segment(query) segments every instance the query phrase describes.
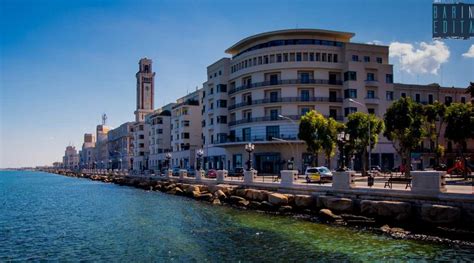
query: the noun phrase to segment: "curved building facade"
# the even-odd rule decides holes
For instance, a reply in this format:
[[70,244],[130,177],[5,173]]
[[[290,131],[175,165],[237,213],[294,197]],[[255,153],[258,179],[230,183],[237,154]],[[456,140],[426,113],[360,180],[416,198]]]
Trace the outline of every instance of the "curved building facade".
[[[202,100],[203,128],[203,141],[210,167],[231,169],[243,167],[248,158],[243,145],[250,142],[256,144],[253,160],[255,168],[261,173],[277,173],[286,167],[285,162],[294,157],[297,170],[303,170],[310,162],[311,155],[307,153],[305,144],[297,139],[299,118],[308,111],[314,110],[340,121],[345,121],[348,114],[358,111],[370,112],[381,117],[393,99],[393,69],[388,60],[388,47],[355,43],[350,42],[353,33],[311,29],[295,29],[269,32],[256,35],[243,39],[226,50],[233,58],[219,60],[208,68],[208,80],[204,83]],[[374,151],[373,163],[392,168],[397,161],[391,143],[382,138]],[[328,165],[321,155],[317,164],[335,167],[336,158]],[[225,86],[225,92],[218,88]],[[226,116],[223,124],[222,116]]]

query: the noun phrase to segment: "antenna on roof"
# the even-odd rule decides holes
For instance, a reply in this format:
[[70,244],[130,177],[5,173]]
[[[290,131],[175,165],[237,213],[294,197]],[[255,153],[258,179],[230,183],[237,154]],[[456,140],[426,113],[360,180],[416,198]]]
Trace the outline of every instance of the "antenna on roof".
[[102,125],[106,125],[107,117],[108,116],[104,113],[102,116]]

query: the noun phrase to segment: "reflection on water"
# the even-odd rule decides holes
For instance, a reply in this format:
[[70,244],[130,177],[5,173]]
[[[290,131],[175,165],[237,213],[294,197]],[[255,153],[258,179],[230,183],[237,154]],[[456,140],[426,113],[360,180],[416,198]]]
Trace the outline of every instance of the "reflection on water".
[[0,261],[11,260],[70,260],[159,261],[167,260],[190,261],[260,261],[266,262],[283,261],[390,261],[474,259],[473,251],[411,241],[391,239],[387,237],[349,229],[313,223],[282,216],[273,216],[257,212],[236,210],[226,207],[217,207],[185,198],[98,182],[43,173],[25,172],[0,172]]

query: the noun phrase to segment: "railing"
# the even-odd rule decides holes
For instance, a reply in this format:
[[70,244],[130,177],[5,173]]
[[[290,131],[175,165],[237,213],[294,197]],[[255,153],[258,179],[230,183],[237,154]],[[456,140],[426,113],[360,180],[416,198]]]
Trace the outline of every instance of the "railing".
[[[291,141],[299,140],[296,135],[280,134],[278,135],[271,135],[251,136],[250,138],[246,138],[240,137],[229,138],[225,141],[218,142],[215,144],[224,143],[245,142],[258,142],[269,141],[273,141],[272,137],[273,138],[277,138],[282,140]],[[276,141],[280,141],[278,140],[273,140]]]
[[229,110],[231,110],[242,107],[246,106],[263,104],[274,103],[300,102],[342,102],[344,98],[332,97],[307,97],[309,98],[301,97],[280,97],[276,98],[268,98],[243,102],[227,106]]
[[316,79],[289,79],[285,80],[281,80],[267,81],[253,83],[229,89],[229,94],[231,94],[235,93],[239,91],[255,88],[260,87],[276,85],[283,85],[304,84],[313,84],[334,85],[342,85],[342,81],[338,80]]
[[[267,116],[261,117],[247,118],[239,120],[229,122],[229,126],[232,126],[241,124],[257,122],[274,121],[285,121],[283,120],[290,118],[288,119],[299,121],[302,115],[288,115],[290,116],[285,116],[285,119],[280,118],[277,116]],[[336,120],[338,121],[342,121],[344,117],[342,116],[324,116],[327,117],[331,117]]]

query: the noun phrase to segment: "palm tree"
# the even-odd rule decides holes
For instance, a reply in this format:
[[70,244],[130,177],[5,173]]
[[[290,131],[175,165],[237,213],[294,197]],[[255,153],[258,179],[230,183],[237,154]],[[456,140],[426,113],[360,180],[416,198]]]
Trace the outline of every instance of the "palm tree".
[[470,94],[471,98],[471,103],[474,104],[474,82],[470,82],[470,84],[466,89],[465,93],[468,94]]

